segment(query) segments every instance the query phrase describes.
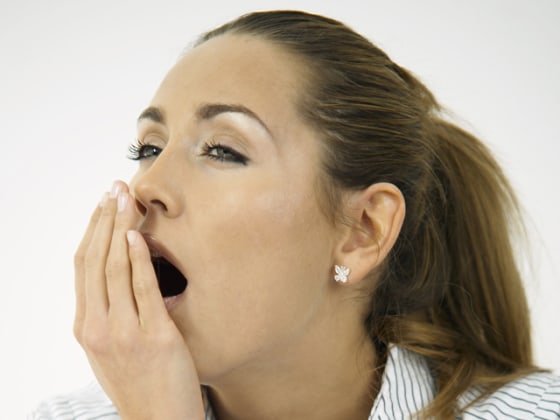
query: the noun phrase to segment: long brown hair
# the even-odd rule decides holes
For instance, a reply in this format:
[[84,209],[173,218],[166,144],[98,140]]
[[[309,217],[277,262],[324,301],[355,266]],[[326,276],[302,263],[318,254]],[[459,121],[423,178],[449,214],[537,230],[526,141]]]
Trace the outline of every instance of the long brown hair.
[[483,385],[488,393],[516,377],[533,370],[530,325],[526,300],[512,245],[512,227],[520,221],[517,202],[507,179],[487,148],[472,135],[442,117],[442,110],[429,90],[408,71],[394,63],[386,54],[366,39],[336,20],[297,11],[273,11],[249,14],[204,35],[199,43],[225,33],[237,33],[257,36],[284,47],[298,56],[310,67],[309,76],[299,106],[306,119],[324,138],[324,169],[327,188],[331,213],[337,215],[336,193],[346,189],[362,189],[379,182],[390,182],[399,187],[405,197],[407,212],[401,234],[382,272],[376,274],[376,284],[366,325],[372,339],[381,353],[392,343],[403,346],[426,357],[436,379],[437,396],[422,415],[448,418],[456,414],[456,398],[472,385]]

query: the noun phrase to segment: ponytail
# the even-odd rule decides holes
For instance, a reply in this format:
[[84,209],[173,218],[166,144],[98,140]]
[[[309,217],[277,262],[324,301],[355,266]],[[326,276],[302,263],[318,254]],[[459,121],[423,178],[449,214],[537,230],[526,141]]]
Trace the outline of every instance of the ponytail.
[[[521,223],[519,208],[514,194],[503,172],[485,145],[461,128],[439,118],[432,118],[427,127],[433,145],[432,186],[423,203],[417,204],[416,213],[423,216],[410,223],[393,255],[393,265],[401,270],[389,270],[381,283],[373,302],[374,311],[368,322],[373,336],[385,343],[395,343],[427,357],[435,376],[438,389],[437,397],[423,414],[440,418],[454,418],[457,398],[472,385],[482,385],[486,390],[479,399],[518,376],[533,371],[529,313],[521,278],[516,262],[512,240]],[[408,292],[392,289],[397,282],[411,287]],[[395,279],[395,274],[402,277],[407,272],[409,279],[404,281]],[[415,279],[410,279],[410,273],[415,273]]]
[[446,215],[445,232],[451,267],[450,274],[450,287],[446,297],[449,307],[449,313],[457,328],[489,363],[489,367],[493,367],[505,372],[512,372],[518,367],[532,364],[530,325],[526,300],[521,278],[515,258],[512,239],[516,227],[520,222],[520,212],[515,196],[503,172],[484,145],[470,134],[455,126],[440,120],[435,123],[435,140],[440,146],[440,163],[439,174],[447,199]]

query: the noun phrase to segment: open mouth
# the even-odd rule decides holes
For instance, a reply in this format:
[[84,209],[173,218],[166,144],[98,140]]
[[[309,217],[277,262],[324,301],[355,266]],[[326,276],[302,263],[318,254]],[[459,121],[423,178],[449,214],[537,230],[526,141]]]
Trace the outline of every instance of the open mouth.
[[164,258],[160,256],[152,256],[152,262],[159,286],[161,293],[164,298],[176,296],[184,292],[186,289],[188,281],[176,267]]

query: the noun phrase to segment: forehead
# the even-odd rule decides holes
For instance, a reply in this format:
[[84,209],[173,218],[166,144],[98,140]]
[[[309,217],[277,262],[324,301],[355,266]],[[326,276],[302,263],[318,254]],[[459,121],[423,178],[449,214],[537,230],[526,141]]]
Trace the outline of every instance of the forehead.
[[239,103],[255,111],[274,125],[275,121],[295,116],[298,99],[298,92],[303,84],[304,67],[302,62],[293,54],[269,41],[251,36],[226,34],[212,39],[194,48],[181,58],[165,77],[152,102],[156,106],[161,104],[169,113],[178,108],[184,113],[189,106],[194,108],[201,103],[215,102],[220,103]]

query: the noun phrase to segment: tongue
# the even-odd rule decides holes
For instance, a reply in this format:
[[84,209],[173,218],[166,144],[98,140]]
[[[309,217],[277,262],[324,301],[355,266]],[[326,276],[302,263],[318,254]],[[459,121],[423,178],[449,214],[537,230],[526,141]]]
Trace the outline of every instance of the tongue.
[[158,279],[158,282],[161,293],[164,298],[178,295],[185,291],[188,282],[187,280],[176,267],[163,258],[159,257],[154,257],[152,261],[156,275]]

